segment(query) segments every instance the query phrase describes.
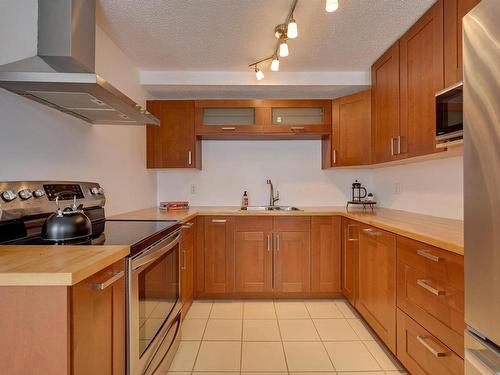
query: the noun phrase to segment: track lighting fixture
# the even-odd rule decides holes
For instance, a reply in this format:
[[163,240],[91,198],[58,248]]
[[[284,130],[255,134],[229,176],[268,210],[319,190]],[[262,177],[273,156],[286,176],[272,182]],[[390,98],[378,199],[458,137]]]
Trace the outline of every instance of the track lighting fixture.
[[270,69],[273,71],[279,71],[279,67],[280,61],[279,63],[279,58],[278,56],[274,56],[272,61]]
[[255,68],[255,72],[257,80],[259,80],[259,81],[263,79],[264,78],[264,74],[256,65]]
[[325,8],[327,12],[333,12],[337,10],[338,8],[338,0],[326,0],[326,4]]
[[[298,37],[298,25],[294,18],[294,12],[299,0],[293,0],[292,5],[284,23],[280,23],[275,27],[274,32],[275,37],[278,39],[273,55],[270,56],[257,61],[249,65],[250,68],[254,68],[256,77],[259,81],[264,78],[264,74],[258,65],[271,60],[270,70],[275,72],[280,70],[280,57],[285,57],[289,55],[289,50],[287,42],[290,39],[294,39]],[[338,0],[326,0],[325,8],[327,12],[334,12],[338,7]]]

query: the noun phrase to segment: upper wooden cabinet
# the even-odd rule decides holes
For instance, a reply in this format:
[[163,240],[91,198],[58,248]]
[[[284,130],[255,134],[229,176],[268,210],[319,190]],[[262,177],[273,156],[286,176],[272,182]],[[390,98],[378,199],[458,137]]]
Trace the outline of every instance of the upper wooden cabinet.
[[267,111],[264,107],[263,100],[204,100],[200,101],[195,101],[195,120],[196,134],[209,136],[212,135],[219,135],[221,136],[233,134],[249,134],[262,132],[266,121],[265,116]]
[[480,2],[480,0],[444,0],[444,86],[448,87],[462,80],[463,70],[462,47],[462,19],[472,8]]
[[391,351],[396,353],[396,236],[392,233],[365,225],[360,225],[359,245],[358,292],[356,307],[361,314]]
[[372,147],[373,163],[380,163],[398,159],[398,146],[401,140],[400,117],[399,88],[399,41],[392,46],[373,64],[371,72],[372,80]]
[[194,125],[194,101],[184,100],[155,100],[147,102],[147,110],[160,119],[160,126],[147,125],[147,168],[201,168],[201,153],[200,142],[196,140]]
[[341,249],[341,218],[338,216],[316,216],[311,218],[311,291],[321,293],[341,293],[341,277],[340,273]]
[[443,0],[438,0],[400,39],[400,123],[402,139],[398,145],[400,152],[408,157],[428,154],[436,152],[435,143],[435,128],[436,124],[435,101],[435,93],[444,87],[444,51],[443,22],[444,18],[443,7]]
[[369,164],[371,161],[370,149],[371,151],[371,89],[354,94],[332,100],[332,162],[333,166],[352,166]]

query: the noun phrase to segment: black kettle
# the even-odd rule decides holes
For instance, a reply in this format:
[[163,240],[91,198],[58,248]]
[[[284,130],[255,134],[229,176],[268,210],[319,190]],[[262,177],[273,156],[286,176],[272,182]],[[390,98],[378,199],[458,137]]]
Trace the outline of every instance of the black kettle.
[[[76,207],[76,200],[77,196],[72,192],[60,192],[56,197],[57,211],[49,216],[43,224],[41,237],[42,239],[56,242],[75,241],[89,239],[92,234],[92,228],[91,221],[83,211],[83,205]],[[72,206],[66,207],[63,211],[59,205],[59,197],[63,195],[73,195],[73,202]]]

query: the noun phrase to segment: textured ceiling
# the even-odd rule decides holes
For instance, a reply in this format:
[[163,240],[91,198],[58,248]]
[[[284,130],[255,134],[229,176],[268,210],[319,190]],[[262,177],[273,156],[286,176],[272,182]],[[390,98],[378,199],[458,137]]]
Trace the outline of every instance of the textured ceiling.
[[[276,41],[273,35],[274,26],[284,21],[292,0],[99,0],[98,23],[141,70],[210,71],[244,71],[249,63],[272,54]],[[299,0],[295,15],[299,30],[299,38],[289,41],[290,56],[282,59],[281,71],[346,71],[367,70],[380,54],[400,36],[433,4],[436,0],[339,0],[339,9],[334,13],[327,13],[324,9],[325,0]]]

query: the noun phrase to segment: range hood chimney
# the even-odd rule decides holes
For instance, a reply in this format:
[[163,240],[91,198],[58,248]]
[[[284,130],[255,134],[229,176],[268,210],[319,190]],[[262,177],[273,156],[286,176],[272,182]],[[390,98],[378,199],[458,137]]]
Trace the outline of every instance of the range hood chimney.
[[111,85],[106,80],[95,73],[96,0],[38,0],[38,51],[36,56],[0,66],[0,87],[94,124],[127,124],[131,125],[148,124],[159,125],[159,120]]

